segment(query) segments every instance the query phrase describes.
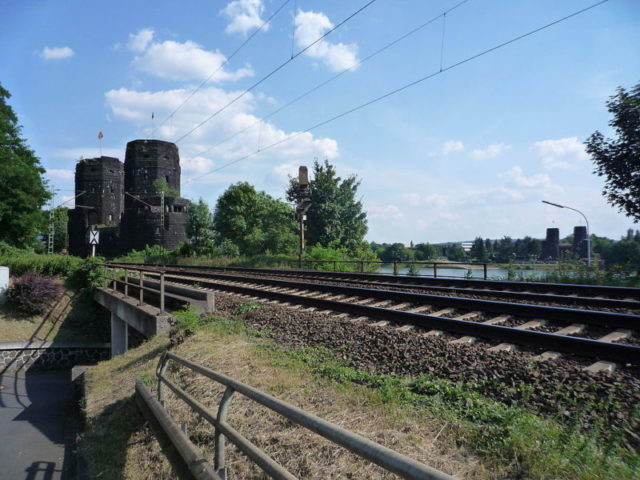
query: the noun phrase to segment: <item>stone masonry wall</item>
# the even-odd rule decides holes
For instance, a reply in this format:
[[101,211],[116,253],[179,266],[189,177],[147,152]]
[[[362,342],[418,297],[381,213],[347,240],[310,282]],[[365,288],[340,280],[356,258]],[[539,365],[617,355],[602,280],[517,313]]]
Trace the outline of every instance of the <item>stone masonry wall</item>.
[[0,342],[0,375],[6,371],[12,371],[41,369],[66,369],[78,365],[94,364],[110,357],[110,345],[103,343],[78,343],[56,342]]

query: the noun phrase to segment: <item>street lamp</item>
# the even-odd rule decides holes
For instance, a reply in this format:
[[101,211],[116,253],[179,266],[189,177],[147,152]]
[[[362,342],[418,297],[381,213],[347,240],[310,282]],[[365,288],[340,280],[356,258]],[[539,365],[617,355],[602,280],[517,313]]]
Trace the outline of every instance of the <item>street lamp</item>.
[[591,243],[590,236],[589,223],[585,215],[580,211],[574,208],[567,206],[554,203],[548,201],[542,200],[542,203],[548,204],[560,208],[565,208],[576,212],[580,214],[584,219],[586,223],[587,233],[587,254],[588,266],[591,266]]

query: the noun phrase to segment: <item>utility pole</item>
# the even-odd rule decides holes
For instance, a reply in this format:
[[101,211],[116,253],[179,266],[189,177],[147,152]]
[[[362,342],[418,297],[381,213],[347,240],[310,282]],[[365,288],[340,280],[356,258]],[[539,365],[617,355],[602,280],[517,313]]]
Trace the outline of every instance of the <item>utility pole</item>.
[[55,229],[54,216],[55,218],[54,211],[55,189],[51,188],[51,193],[50,207],[49,216],[49,230],[47,242],[47,254],[53,254],[54,250],[54,243]]
[[296,214],[300,224],[300,229],[299,264],[299,268],[302,269],[302,259],[305,247],[304,224],[306,218],[306,213],[311,205],[311,200],[309,197],[309,188],[308,171],[306,166],[300,166],[299,171],[298,182],[296,188],[296,198],[297,202],[296,207]]
[[161,243],[162,261],[163,267],[165,264],[165,225],[165,192],[163,189],[160,193],[161,199],[161,213],[160,217],[161,221]]

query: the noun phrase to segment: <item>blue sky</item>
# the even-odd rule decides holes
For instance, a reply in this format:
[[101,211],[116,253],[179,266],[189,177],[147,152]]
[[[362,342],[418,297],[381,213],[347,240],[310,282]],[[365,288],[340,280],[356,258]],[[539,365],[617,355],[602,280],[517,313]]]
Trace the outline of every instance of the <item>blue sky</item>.
[[[631,87],[640,81],[640,1],[612,0],[582,14],[448,71],[450,65],[595,3],[587,0],[470,0],[380,54],[357,64],[390,42],[457,5],[459,0],[378,0],[179,142],[182,170],[182,196],[193,199],[203,198],[213,207],[218,196],[233,182],[244,181],[283,199],[288,175],[296,175],[298,165],[311,165],[314,158],[331,160],[341,175],[356,174],[363,181],[359,190],[369,218],[369,240],[381,242],[437,242],[500,237],[544,236],[546,227],[560,227],[563,237],[583,222],[579,214],[541,204],[542,198],[582,210],[589,219],[592,232],[618,239],[634,223],[603,201],[603,180],[595,175],[582,143],[595,129],[610,133],[605,102],[618,86]],[[99,155],[98,131],[103,131],[102,153],[123,159],[127,141],[151,137],[153,111],[157,139],[175,141],[295,54],[368,2],[361,0],[326,1],[292,0],[225,65],[227,59],[285,0],[87,2],[78,0],[0,0],[0,83],[13,94],[10,101],[23,126],[23,134],[41,159],[61,203],[71,197],[76,160]],[[310,132],[294,134],[417,79],[441,70],[445,71],[413,87]],[[263,117],[344,70],[349,70],[316,92],[263,121]],[[166,119],[203,81],[219,68],[219,72],[170,118]],[[282,143],[208,175],[210,171],[277,142]]]

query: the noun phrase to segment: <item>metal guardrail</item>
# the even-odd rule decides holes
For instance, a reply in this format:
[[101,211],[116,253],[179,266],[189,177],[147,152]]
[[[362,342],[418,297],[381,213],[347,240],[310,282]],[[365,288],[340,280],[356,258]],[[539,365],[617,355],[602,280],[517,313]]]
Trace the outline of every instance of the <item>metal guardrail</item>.
[[[253,461],[268,475],[276,479],[291,480],[297,478],[271,458],[261,449],[250,441],[227,423],[227,416],[231,401],[236,392],[331,441],[391,472],[396,474],[402,478],[416,480],[454,480],[455,478],[410,458],[353,433],[238,381],[166,351],[160,359],[156,372],[158,380],[157,396],[160,404],[164,404],[164,386],[168,387],[172,392],[212,425],[215,429],[214,442],[214,472],[224,480],[226,477],[225,457],[226,451],[226,440],[228,440]],[[174,362],[221,384],[226,387],[216,414],[180,387],[165,375],[169,362]]]
[[[338,272],[345,271],[337,269],[339,265],[348,265],[353,266],[353,269],[347,270],[361,273],[374,272],[387,265],[392,269],[392,275],[426,276],[434,278],[439,278],[438,268],[458,268],[466,273],[469,269],[482,267],[484,280],[488,280],[488,263],[472,262],[453,262],[421,261],[391,261],[387,262],[378,260],[299,260],[293,261],[286,261],[282,262],[290,268],[302,269],[306,267],[313,269],[316,267],[321,266],[320,270],[330,270]],[[431,268],[432,274],[426,274],[420,273],[420,268]],[[401,268],[408,268],[408,273],[400,273]],[[442,277],[461,278],[455,276],[439,275]]]
[[[105,271],[105,277],[107,280],[107,286],[111,288],[114,292],[117,291],[117,284],[124,285],[124,295],[128,296],[129,285],[139,289],[138,305],[141,306],[144,304],[144,292],[148,291],[160,296],[160,311],[165,313],[165,272],[162,270],[150,270],[147,268],[138,268],[130,266],[124,266],[122,265],[114,266],[103,264]],[[144,279],[145,275],[155,277],[159,277],[160,290],[144,286]],[[128,280],[134,277],[129,277],[130,270],[138,273],[137,284]],[[124,271],[124,280],[120,280],[117,275],[118,270]]]

